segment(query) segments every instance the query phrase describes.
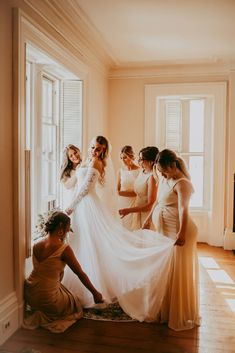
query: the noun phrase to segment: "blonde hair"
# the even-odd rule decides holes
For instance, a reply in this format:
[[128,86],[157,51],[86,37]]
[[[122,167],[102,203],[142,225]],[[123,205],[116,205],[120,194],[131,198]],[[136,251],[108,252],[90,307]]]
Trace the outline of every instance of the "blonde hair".
[[122,147],[121,150],[120,155],[124,154],[128,156],[130,159],[134,160],[135,158],[135,154],[133,150],[132,146],[128,145],[126,145]]

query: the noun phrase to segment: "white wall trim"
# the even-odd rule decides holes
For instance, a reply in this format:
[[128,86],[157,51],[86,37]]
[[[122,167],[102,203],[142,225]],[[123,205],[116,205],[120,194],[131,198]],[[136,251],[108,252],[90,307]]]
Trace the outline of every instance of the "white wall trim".
[[1,345],[18,329],[19,325],[19,313],[18,302],[17,297],[15,292],[12,292],[5,298],[0,302],[0,345]]
[[232,229],[227,228],[225,229],[224,238],[224,249],[227,250],[235,250],[235,232],[232,231]]
[[207,240],[208,244],[216,246],[223,246],[224,228],[225,185],[225,139],[226,117],[226,98],[227,82],[208,82],[206,83],[191,83],[169,84],[149,84],[145,85],[145,137],[144,135],[145,145],[156,145],[160,147],[158,141],[160,141],[158,127],[156,126],[157,102],[158,97],[183,95],[190,97],[200,96],[203,95],[214,98],[214,126],[212,140],[214,146],[213,159],[213,170],[214,182],[212,186],[212,191],[213,199],[211,212],[208,215],[208,224],[210,229]]
[[225,80],[228,76],[230,72],[231,68],[227,65],[221,64],[196,65],[190,64],[192,65],[157,65],[150,67],[123,67],[110,69],[109,74],[109,79],[131,79],[139,78],[137,79],[146,78],[177,78],[190,78],[194,77],[198,78],[202,78],[206,77],[208,82],[210,77]]
[[[112,52],[105,42],[104,38],[100,34],[76,2],[71,2],[69,3],[65,1],[50,3],[45,2],[40,2],[37,0],[24,0],[32,9],[35,12],[49,25],[49,27],[55,31],[54,35],[58,36],[60,41],[63,41],[66,46],[70,45],[70,52],[74,51],[77,58],[79,58],[84,62],[90,66],[95,66],[97,69],[102,71],[106,68],[115,64],[115,58],[109,54]],[[44,32],[42,27],[40,32]],[[61,21],[61,16],[63,17],[63,21]]]

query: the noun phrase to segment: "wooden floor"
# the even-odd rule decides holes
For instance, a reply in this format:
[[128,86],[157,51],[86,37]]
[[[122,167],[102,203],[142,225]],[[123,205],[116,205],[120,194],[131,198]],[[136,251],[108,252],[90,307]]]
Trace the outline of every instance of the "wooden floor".
[[119,323],[111,322],[105,322],[81,319],[63,334],[53,334],[42,329],[31,331],[20,329],[0,348],[0,353],[78,353],[158,353],[235,353],[235,256],[232,251],[225,251],[221,248],[211,247],[204,244],[198,244],[200,264],[201,311],[202,323],[200,327],[188,331],[178,332],[169,329],[164,325],[130,322]]

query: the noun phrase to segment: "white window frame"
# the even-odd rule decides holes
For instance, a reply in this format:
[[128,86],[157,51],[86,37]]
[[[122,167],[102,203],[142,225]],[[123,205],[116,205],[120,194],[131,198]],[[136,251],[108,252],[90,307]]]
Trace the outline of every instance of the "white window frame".
[[[207,97],[186,98],[185,96],[178,96],[176,97],[164,97],[158,98],[157,106],[158,106],[156,127],[162,127],[157,129],[159,148],[161,150],[165,148],[169,148],[175,150],[187,163],[190,156],[202,156],[203,158],[203,195],[203,205],[200,207],[191,207],[191,210],[210,211],[211,207],[211,194],[210,190],[211,170],[211,133],[212,123],[211,118],[212,102],[211,98]],[[187,144],[188,140],[187,136],[189,132],[189,102],[195,99],[203,99],[205,111],[204,112],[204,148],[203,152],[189,152],[189,147]],[[180,103],[180,110],[179,135],[178,137],[179,141],[178,146],[167,146],[166,141],[166,120],[167,116],[166,109],[168,101]]]
[[212,107],[213,119],[212,123],[211,148],[214,147],[212,151],[212,181],[210,185],[212,198],[211,205],[211,211],[196,212],[192,215],[200,220],[200,234],[199,241],[204,241],[211,245],[219,246],[223,246],[224,234],[224,214],[225,192],[225,134],[226,112],[226,90],[227,86],[226,82],[211,82],[207,83],[201,83],[161,84],[151,84],[145,86],[145,122],[144,137],[145,145],[154,145],[159,146],[159,134],[161,134],[161,127],[157,125],[158,98],[169,96],[187,96],[188,98],[201,97],[206,97],[211,98],[213,102]]

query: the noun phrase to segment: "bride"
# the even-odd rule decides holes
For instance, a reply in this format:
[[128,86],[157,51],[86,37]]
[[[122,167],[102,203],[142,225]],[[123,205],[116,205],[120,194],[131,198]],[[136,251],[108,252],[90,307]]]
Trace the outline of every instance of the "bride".
[[[77,182],[77,188],[72,200],[66,211],[69,215],[73,213],[73,222],[74,234],[70,236],[70,244],[84,270],[96,287],[103,295],[107,302],[117,300],[125,312],[138,321],[156,322],[167,287],[169,272],[171,268],[175,240],[164,236],[159,233],[148,230],[140,230],[131,232],[124,228],[111,214],[97,195],[97,185],[105,185],[105,180],[109,154],[109,144],[106,138],[102,136],[98,136],[91,141],[88,153],[89,157],[85,164],[76,170]],[[90,293],[77,282],[73,272],[68,268],[65,272],[63,283],[69,290],[78,295],[84,307],[93,306],[93,299]]]

